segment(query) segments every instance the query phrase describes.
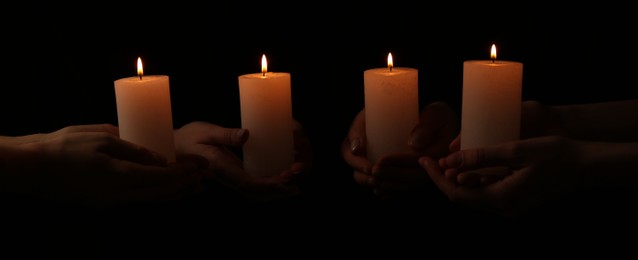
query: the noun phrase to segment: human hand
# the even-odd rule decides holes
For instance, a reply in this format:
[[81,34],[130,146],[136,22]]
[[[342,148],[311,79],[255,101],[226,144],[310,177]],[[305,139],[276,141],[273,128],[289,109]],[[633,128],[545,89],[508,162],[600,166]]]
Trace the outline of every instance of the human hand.
[[11,161],[15,173],[12,177],[12,190],[29,194],[48,199],[58,200],[98,208],[108,208],[127,204],[174,200],[199,187],[201,178],[200,168],[205,168],[206,160],[191,156],[178,158],[178,163],[167,164],[166,158],[145,148],[123,140],[119,138],[117,127],[107,124],[70,126],[48,134],[40,134],[38,140],[17,146],[17,160]]
[[[586,169],[583,169],[582,143],[558,136],[549,136],[528,139],[480,148],[457,151],[442,159],[438,162],[427,156],[421,157],[419,162],[442,192],[453,202],[511,217],[520,216],[553,198],[557,198],[578,188],[589,186],[591,181]],[[509,174],[492,180],[482,180],[486,175],[477,172],[489,167],[509,167]]]
[[533,100],[522,102],[521,117],[521,140],[532,137],[556,135],[566,136],[566,131],[563,125],[563,120],[558,112],[554,111],[552,107]]
[[418,163],[418,156],[427,155],[438,158],[449,153],[447,145],[458,134],[459,128],[459,121],[454,112],[448,105],[442,102],[434,102],[424,108],[420,114],[419,122],[410,135],[406,140],[412,150],[398,153],[389,154],[381,158],[374,166],[366,157],[365,114],[364,110],[359,112],[352,122],[350,130],[342,145],[342,157],[354,170],[354,180],[361,185],[373,187],[374,193],[383,198],[389,198],[398,196],[406,192],[416,190],[425,185],[429,184],[429,178]]
[[460,119],[449,105],[443,102],[433,102],[424,108],[421,113],[419,123],[413,130],[410,135],[409,144],[412,149],[422,155],[426,155],[432,158],[439,158],[450,153],[449,144],[458,136],[460,129]]
[[175,131],[176,145],[178,154],[196,154],[205,157],[209,162],[209,176],[234,189],[251,199],[265,201],[280,199],[294,196],[300,194],[299,182],[303,175],[308,174],[313,158],[310,143],[299,123],[295,120],[295,163],[288,169],[275,176],[263,177],[252,176],[244,170],[242,161],[232,149],[241,147],[249,137],[249,133],[246,129],[234,128],[227,128],[204,122],[192,122],[183,126]]

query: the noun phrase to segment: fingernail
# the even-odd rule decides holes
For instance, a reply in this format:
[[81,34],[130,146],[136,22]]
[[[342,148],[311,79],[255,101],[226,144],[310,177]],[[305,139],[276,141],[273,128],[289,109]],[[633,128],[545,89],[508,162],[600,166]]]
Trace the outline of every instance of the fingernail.
[[370,175],[370,171],[369,167],[364,167],[360,169],[362,172],[368,175]]
[[246,131],[245,129],[240,129],[240,130],[236,132],[236,137],[237,135],[238,140],[242,140],[243,141],[245,139]]
[[358,151],[360,144],[360,140],[357,138],[354,139],[350,141],[351,151],[351,152],[355,153],[354,152]]
[[419,150],[423,148],[422,141],[421,141],[419,136],[414,134],[409,138],[408,145],[413,148]]
[[429,167],[430,165],[429,166],[429,162],[426,158],[423,157],[419,158],[420,165],[421,164],[425,167]]
[[444,157],[442,158],[440,158],[438,162],[440,167],[444,169],[448,168],[447,165],[446,158]]

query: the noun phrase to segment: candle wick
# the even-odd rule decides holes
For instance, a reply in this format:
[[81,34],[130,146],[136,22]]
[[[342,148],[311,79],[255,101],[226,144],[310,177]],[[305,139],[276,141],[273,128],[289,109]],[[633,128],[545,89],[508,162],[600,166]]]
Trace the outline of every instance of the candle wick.
[[495,59],[493,57],[492,59],[492,63],[495,63]]
[[142,74],[139,75],[140,80],[142,80]]

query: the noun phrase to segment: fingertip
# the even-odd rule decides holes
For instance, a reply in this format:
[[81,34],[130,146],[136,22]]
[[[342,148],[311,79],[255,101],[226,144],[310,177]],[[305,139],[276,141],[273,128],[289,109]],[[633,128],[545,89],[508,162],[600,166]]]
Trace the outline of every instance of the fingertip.
[[413,128],[410,134],[409,140],[408,141],[408,145],[413,149],[417,151],[419,151],[425,148],[427,144],[428,138],[424,137],[424,135],[427,136],[427,133],[423,133],[428,129],[422,130],[421,124],[419,124]]
[[431,166],[427,157],[423,156],[424,157],[420,157],[418,161],[421,166],[425,168],[429,168]]
[[247,129],[241,128],[236,133],[236,137],[239,143],[242,144],[246,142],[248,138],[249,134]]
[[446,162],[446,157],[442,157],[444,158],[440,158],[438,161],[439,166],[443,169],[447,169],[448,167],[447,163]]
[[447,156],[448,157],[441,158],[440,164],[446,168],[451,168],[460,167],[463,163],[462,161],[463,157],[460,152],[454,152]]
[[364,174],[371,175],[371,171],[369,166],[365,166],[360,169]]
[[356,183],[363,186],[370,186],[371,181],[370,180],[370,176],[359,171],[355,170],[353,174],[353,177]]
[[449,144],[448,148],[451,152],[455,152],[460,150],[460,135],[459,135]]
[[351,152],[354,154],[356,154],[360,153],[360,150],[361,142],[359,138],[354,138],[349,141],[350,145]]

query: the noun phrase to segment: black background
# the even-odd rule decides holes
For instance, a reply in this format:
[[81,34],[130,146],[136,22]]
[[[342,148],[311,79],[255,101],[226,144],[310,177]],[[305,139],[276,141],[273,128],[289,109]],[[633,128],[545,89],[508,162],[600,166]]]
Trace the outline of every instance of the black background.
[[[136,57],[142,57],[145,73],[170,75],[173,120],[176,128],[197,119],[229,127],[240,127],[238,75],[259,72],[261,54],[267,54],[270,71],[291,72],[292,78],[293,112],[309,134],[315,153],[315,168],[303,196],[297,200],[265,205],[243,201],[219,185],[211,184],[211,191],[176,203],[126,208],[126,212],[213,217],[244,216],[246,222],[259,222],[261,215],[294,220],[318,218],[348,225],[352,219],[382,221],[388,214],[426,227],[429,221],[463,222],[468,216],[482,223],[502,223],[503,219],[450,205],[435,188],[399,203],[382,202],[353,182],[351,169],[341,161],[339,148],[353,117],[363,106],[363,70],[385,66],[387,52],[393,52],[395,66],[418,68],[420,102],[422,106],[437,100],[446,101],[460,112],[463,60],[489,59],[490,46],[496,43],[499,59],[524,62],[523,100],[540,100],[548,104],[568,104],[636,98],[633,78],[636,60],[635,19],[623,6],[584,6],[560,9],[550,6],[490,6],[486,3],[422,7],[423,3],[389,3],[383,6],[365,5],[344,6],[330,2],[308,2],[293,4],[270,2],[261,4],[231,3],[226,6],[184,3],[158,4],[109,4],[90,6],[72,5],[18,6],[3,11],[17,18],[3,18],[3,83],[0,88],[0,134],[9,136],[53,131],[69,125],[99,123],[117,124],[113,80],[136,75]],[[553,220],[558,214],[574,215],[621,211],[627,208],[611,196],[601,198],[596,194],[566,202],[560,201],[540,217]],[[76,209],[60,205],[39,204],[46,211]]]

